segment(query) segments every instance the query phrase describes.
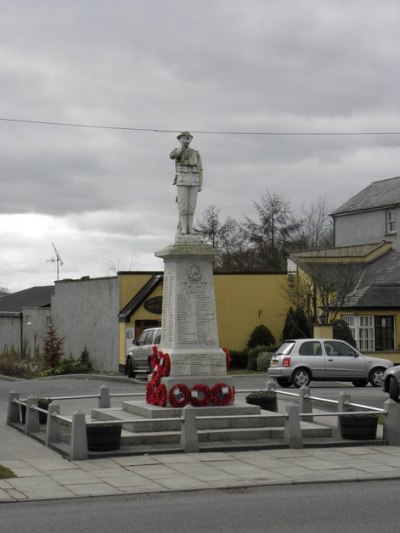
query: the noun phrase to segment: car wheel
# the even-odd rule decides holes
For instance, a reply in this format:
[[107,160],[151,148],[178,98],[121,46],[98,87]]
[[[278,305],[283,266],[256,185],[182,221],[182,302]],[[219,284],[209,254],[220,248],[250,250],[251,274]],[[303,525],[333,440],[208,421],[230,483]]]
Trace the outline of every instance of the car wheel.
[[385,369],[380,367],[373,369],[370,373],[369,377],[369,381],[372,386],[377,387],[381,386],[382,378],[385,371]]
[[308,386],[311,380],[311,376],[309,371],[305,368],[301,368],[294,371],[291,379],[292,383],[295,387],[299,388],[303,386]]
[[131,357],[128,357],[126,361],[126,372],[127,376],[131,378],[135,378],[135,374],[133,362]]
[[368,381],[369,380],[363,379],[356,379],[358,380],[353,380],[352,383],[355,387],[365,387],[367,385]]
[[280,385],[282,387],[289,387],[290,385],[290,380],[286,378],[277,378],[276,380],[279,386]]
[[390,399],[394,400],[395,402],[399,402],[399,389],[397,381],[394,377],[391,377],[389,381],[389,388],[388,386],[389,395]]

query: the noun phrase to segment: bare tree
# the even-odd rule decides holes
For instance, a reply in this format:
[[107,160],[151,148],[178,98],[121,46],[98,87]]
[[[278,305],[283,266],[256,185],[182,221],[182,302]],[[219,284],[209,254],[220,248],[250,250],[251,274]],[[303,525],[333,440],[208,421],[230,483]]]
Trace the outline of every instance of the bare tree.
[[122,271],[133,271],[137,269],[137,263],[132,254],[129,263],[121,263],[120,259],[114,260],[109,260],[104,262],[104,268],[105,268],[104,272],[106,276],[113,276],[117,274]]
[[0,297],[9,294],[9,290],[8,289],[4,287],[0,287]]
[[316,250],[326,248],[333,246],[333,221],[329,215],[329,208],[325,197],[320,197],[318,200],[309,204],[303,204],[300,215],[298,218],[299,223],[298,227],[294,233],[291,245],[292,249],[297,251],[306,250]]
[[362,270],[358,264],[337,262],[333,263],[301,260],[296,260],[299,269],[297,274],[289,273],[289,284],[281,284],[281,289],[287,299],[294,308],[301,309],[304,313],[310,326],[316,323],[326,324],[335,321],[361,276]]

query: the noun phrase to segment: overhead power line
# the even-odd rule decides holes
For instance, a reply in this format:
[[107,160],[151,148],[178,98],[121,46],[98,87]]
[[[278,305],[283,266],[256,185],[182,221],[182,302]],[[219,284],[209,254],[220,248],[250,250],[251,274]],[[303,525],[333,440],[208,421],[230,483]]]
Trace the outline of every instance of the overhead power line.
[[[247,131],[189,130],[193,133],[198,134],[221,135],[266,136],[354,136],[377,135],[400,135],[400,131],[337,131],[282,131]],[[5,122],[22,123],[36,125],[45,125],[65,127],[85,128],[128,131],[151,133],[178,133],[182,130],[176,130],[149,128],[143,128],[105,125],[93,124],[71,123],[22,119],[0,117],[0,121]]]

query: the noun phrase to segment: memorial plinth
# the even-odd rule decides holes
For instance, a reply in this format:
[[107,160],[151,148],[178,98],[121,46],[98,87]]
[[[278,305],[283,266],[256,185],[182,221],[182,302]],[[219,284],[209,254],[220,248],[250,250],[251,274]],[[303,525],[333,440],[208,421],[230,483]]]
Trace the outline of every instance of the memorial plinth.
[[164,275],[161,343],[159,351],[169,355],[170,365],[169,375],[161,379],[161,383],[166,385],[167,392],[181,383],[191,389],[195,386],[205,386],[211,388],[221,383],[225,386],[231,388],[233,384],[231,378],[227,376],[226,354],[220,346],[219,348],[213,277],[213,262],[219,252],[209,245],[203,244],[196,235],[179,235],[175,242],[155,254],[164,260]]

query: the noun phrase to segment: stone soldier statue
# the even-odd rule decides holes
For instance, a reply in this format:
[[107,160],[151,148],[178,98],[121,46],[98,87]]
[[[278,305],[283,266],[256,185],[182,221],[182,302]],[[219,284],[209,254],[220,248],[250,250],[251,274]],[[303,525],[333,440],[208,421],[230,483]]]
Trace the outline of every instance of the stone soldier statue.
[[175,159],[176,171],[175,178],[173,184],[177,186],[177,198],[179,217],[178,232],[182,235],[193,234],[193,221],[197,200],[197,194],[201,191],[202,185],[203,171],[201,159],[199,152],[189,147],[193,137],[187,130],[179,134],[177,138],[182,146],[173,150],[170,155],[170,159]]

